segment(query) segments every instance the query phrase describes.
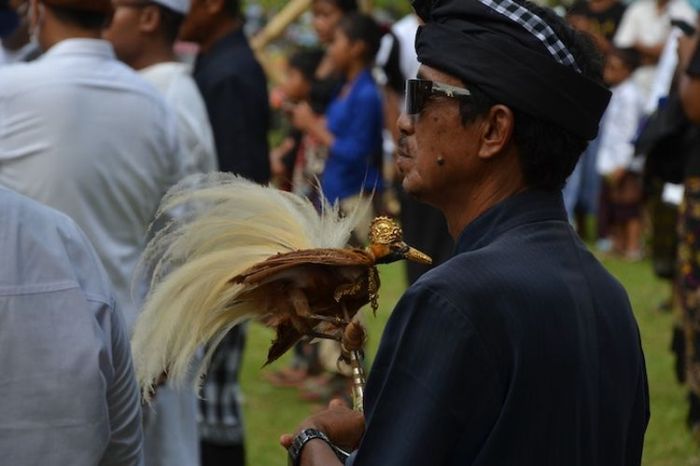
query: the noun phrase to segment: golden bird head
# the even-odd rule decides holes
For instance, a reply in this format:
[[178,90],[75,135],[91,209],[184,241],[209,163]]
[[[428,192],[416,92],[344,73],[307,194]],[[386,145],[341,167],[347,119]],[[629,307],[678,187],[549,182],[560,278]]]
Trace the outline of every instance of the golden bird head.
[[370,229],[368,250],[374,257],[377,263],[384,264],[393,262],[404,259],[423,264],[431,264],[432,260],[430,257],[418,250],[409,246],[404,242],[402,230],[396,221],[387,217],[378,217],[373,220]]

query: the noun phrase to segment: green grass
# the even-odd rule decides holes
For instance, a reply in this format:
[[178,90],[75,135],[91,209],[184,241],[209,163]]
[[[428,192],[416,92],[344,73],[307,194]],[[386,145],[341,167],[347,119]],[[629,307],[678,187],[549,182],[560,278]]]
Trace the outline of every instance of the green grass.
[[[656,311],[657,304],[669,295],[668,285],[654,278],[649,263],[633,264],[608,259],[604,264],[624,285],[628,291],[640,326],[647,364],[651,396],[652,419],[647,432],[643,465],[648,466],[681,466],[700,465],[700,449],[693,443],[684,423],[686,405],[684,389],[677,384],[673,372],[673,359],[669,349],[673,316]],[[245,395],[248,465],[253,466],[281,466],[286,464],[285,452],[277,445],[279,434],[292,431],[299,422],[310,413],[310,405],[298,399],[296,389],[276,389],[264,381],[260,368],[264,360],[272,333],[256,324],[251,329],[243,371],[242,382]],[[375,354],[382,330],[394,305],[404,290],[403,271],[400,264],[381,268],[382,282],[380,305],[377,317],[367,316],[369,335],[368,354],[370,358]],[[288,359],[283,359],[268,370],[273,370],[287,365]]]

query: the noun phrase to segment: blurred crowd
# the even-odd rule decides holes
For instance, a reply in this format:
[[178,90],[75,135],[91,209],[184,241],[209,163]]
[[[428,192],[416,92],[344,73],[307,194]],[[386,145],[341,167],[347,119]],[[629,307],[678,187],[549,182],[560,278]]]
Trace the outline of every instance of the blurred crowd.
[[697,36],[699,4],[695,1],[675,0],[640,0],[627,5],[615,0],[590,0],[575,4],[565,12],[572,27],[589,34],[604,58],[604,79],[613,93],[598,136],[584,153],[563,191],[564,201],[571,221],[578,229],[580,235],[591,242],[600,253],[631,261],[638,261],[648,255],[656,275],[669,283],[669,295],[659,299],[658,310],[675,312],[677,318],[673,329],[672,348],[676,356],[676,374],[678,381],[687,385],[689,402],[687,424],[700,441],[700,352],[700,319],[698,295],[700,244],[697,239],[699,214],[697,166],[700,147],[697,130],[697,100],[700,96],[694,88],[698,65]]
[[[405,80],[417,77],[419,65],[413,45],[420,20],[413,14],[391,23],[360,12],[356,0],[312,0],[311,23],[315,39],[285,50],[280,82],[269,82],[267,65],[251,48],[246,20],[239,0],[0,0],[0,186],[0,204],[16,206],[36,242],[28,241],[15,223],[0,246],[18,254],[13,271],[0,272],[0,348],[14,348],[27,341],[47,342],[6,364],[1,350],[0,412],[26,417],[16,399],[24,399],[24,407],[62,404],[65,409],[35,408],[26,425],[0,419],[0,451],[14,451],[14,464],[29,464],[53,448],[70,459],[78,448],[86,463],[137,464],[142,447],[146,465],[244,465],[244,429],[238,380],[247,328],[231,330],[216,351],[199,399],[189,388],[159,387],[153,406],[141,408],[131,372],[128,341],[149,281],[135,273],[147,242],[163,225],[150,226],[164,192],[189,175],[224,171],[318,200],[321,195],[350,213],[364,196],[376,200],[356,229],[353,243],[365,244],[371,219],[377,215],[400,216],[407,242],[432,256],[436,265],[450,257],[453,245],[441,213],[404,196],[392,162],[399,136],[395,122],[401,110]],[[589,35],[605,60],[605,81],[614,93],[599,134],[584,154],[562,193],[572,224],[603,253],[637,261],[650,254],[656,274],[670,282],[670,305],[680,312],[673,345],[678,355],[678,378],[690,386],[689,426],[700,430],[700,295],[700,144],[696,124],[700,124],[700,62],[696,49],[697,0],[637,0],[629,5],[616,0],[583,0],[560,10],[573,27]],[[335,343],[297,345],[291,366],[266,373],[271,384],[298,389],[300,398],[317,404],[349,393],[349,370],[338,362],[339,349]],[[39,311],[68,301],[61,284],[70,283],[79,293],[68,305],[85,310],[64,315]],[[63,223],[6,188],[66,214],[78,228]],[[100,377],[77,378],[56,376],[61,366],[77,377],[92,364]],[[31,266],[46,273],[44,287],[28,286]],[[90,424],[91,445],[83,444],[73,424]],[[408,264],[407,282],[416,281],[427,269]],[[0,211],[0,228],[9,228],[11,208]],[[48,428],[55,429],[59,445],[45,442]],[[59,339],[65,325],[84,329]],[[16,323],[31,318],[48,320],[41,326]],[[22,315],[8,312],[11,306],[36,310]],[[79,410],[65,400],[93,406]],[[118,308],[125,319],[110,317]]]

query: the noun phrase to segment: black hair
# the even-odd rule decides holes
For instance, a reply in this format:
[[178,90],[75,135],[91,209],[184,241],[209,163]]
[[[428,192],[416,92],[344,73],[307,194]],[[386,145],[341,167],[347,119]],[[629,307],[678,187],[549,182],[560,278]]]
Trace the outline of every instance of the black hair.
[[301,49],[294,53],[289,59],[288,63],[290,68],[296,69],[301,72],[305,79],[311,82],[315,80],[316,72],[326,53],[321,49]]
[[[510,107],[514,115],[514,140],[519,153],[521,169],[526,183],[529,187],[553,191],[561,190],[574,169],[581,155],[588,145],[589,141],[564,129],[557,124],[532,115],[515,108]],[[602,84],[602,59],[591,39],[571,28],[552,10],[537,6],[526,0],[514,0],[544,20],[551,28],[572,54],[583,76]],[[469,86],[473,98],[460,104],[460,113],[464,124],[471,122],[477,117],[488,112],[490,108],[498,103],[487,95],[476,86]]]
[[612,47],[608,53],[609,56],[614,56],[618,57],[629,70],[631,72],[635,71],[640,65],[641,61],[641,56],[639,52],[634,48],[622,48]]
[[338,27],[346,36],[351,42],[361,41],[366,45],[363,59],[368,65],[373,63],[380,48],[382,37],[383,35],[380,27],[377,23],[371,16],[361,13],[349,13],[343,17],[338,25]]
[[160,4],[155,4],[158,8],[160,12],[160,28],[165,38],[168,43],[174,43],[178,36],[180,29],[185,17],[184,15]]
[[243,15],[241,9],[241,0],[226,0],[225,8],[228,14],[233,17],[238,19],[242,19]]
[[344,13],[348,13],[357,12],[359,9],[358,5],[357,0],[314,0],[315,2],[320,1],[324,1],[332,4],[338,8]]
[[46,8],[48,8],[56,18],[62,22],[70,24],[86,30],[98,30],[102,29],[108,25],[112,15],[105,13],[90,11],[86,11],[46,4],[44,4]]

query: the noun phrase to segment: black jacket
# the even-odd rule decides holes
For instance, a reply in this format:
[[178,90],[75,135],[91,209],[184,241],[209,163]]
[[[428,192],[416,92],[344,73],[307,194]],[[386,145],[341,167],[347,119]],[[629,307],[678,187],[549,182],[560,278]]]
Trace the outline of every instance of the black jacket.
[[214,135],[220,171],[236,173],[257,182],[266,183],[270,180],[269,152],[267,136],[270,120],[270,113],[266,78],[262,68],[256,59],[243,32],[238,30],[221,39],[206,53],[198,56],[194,71],[194,78],[205,101]]

